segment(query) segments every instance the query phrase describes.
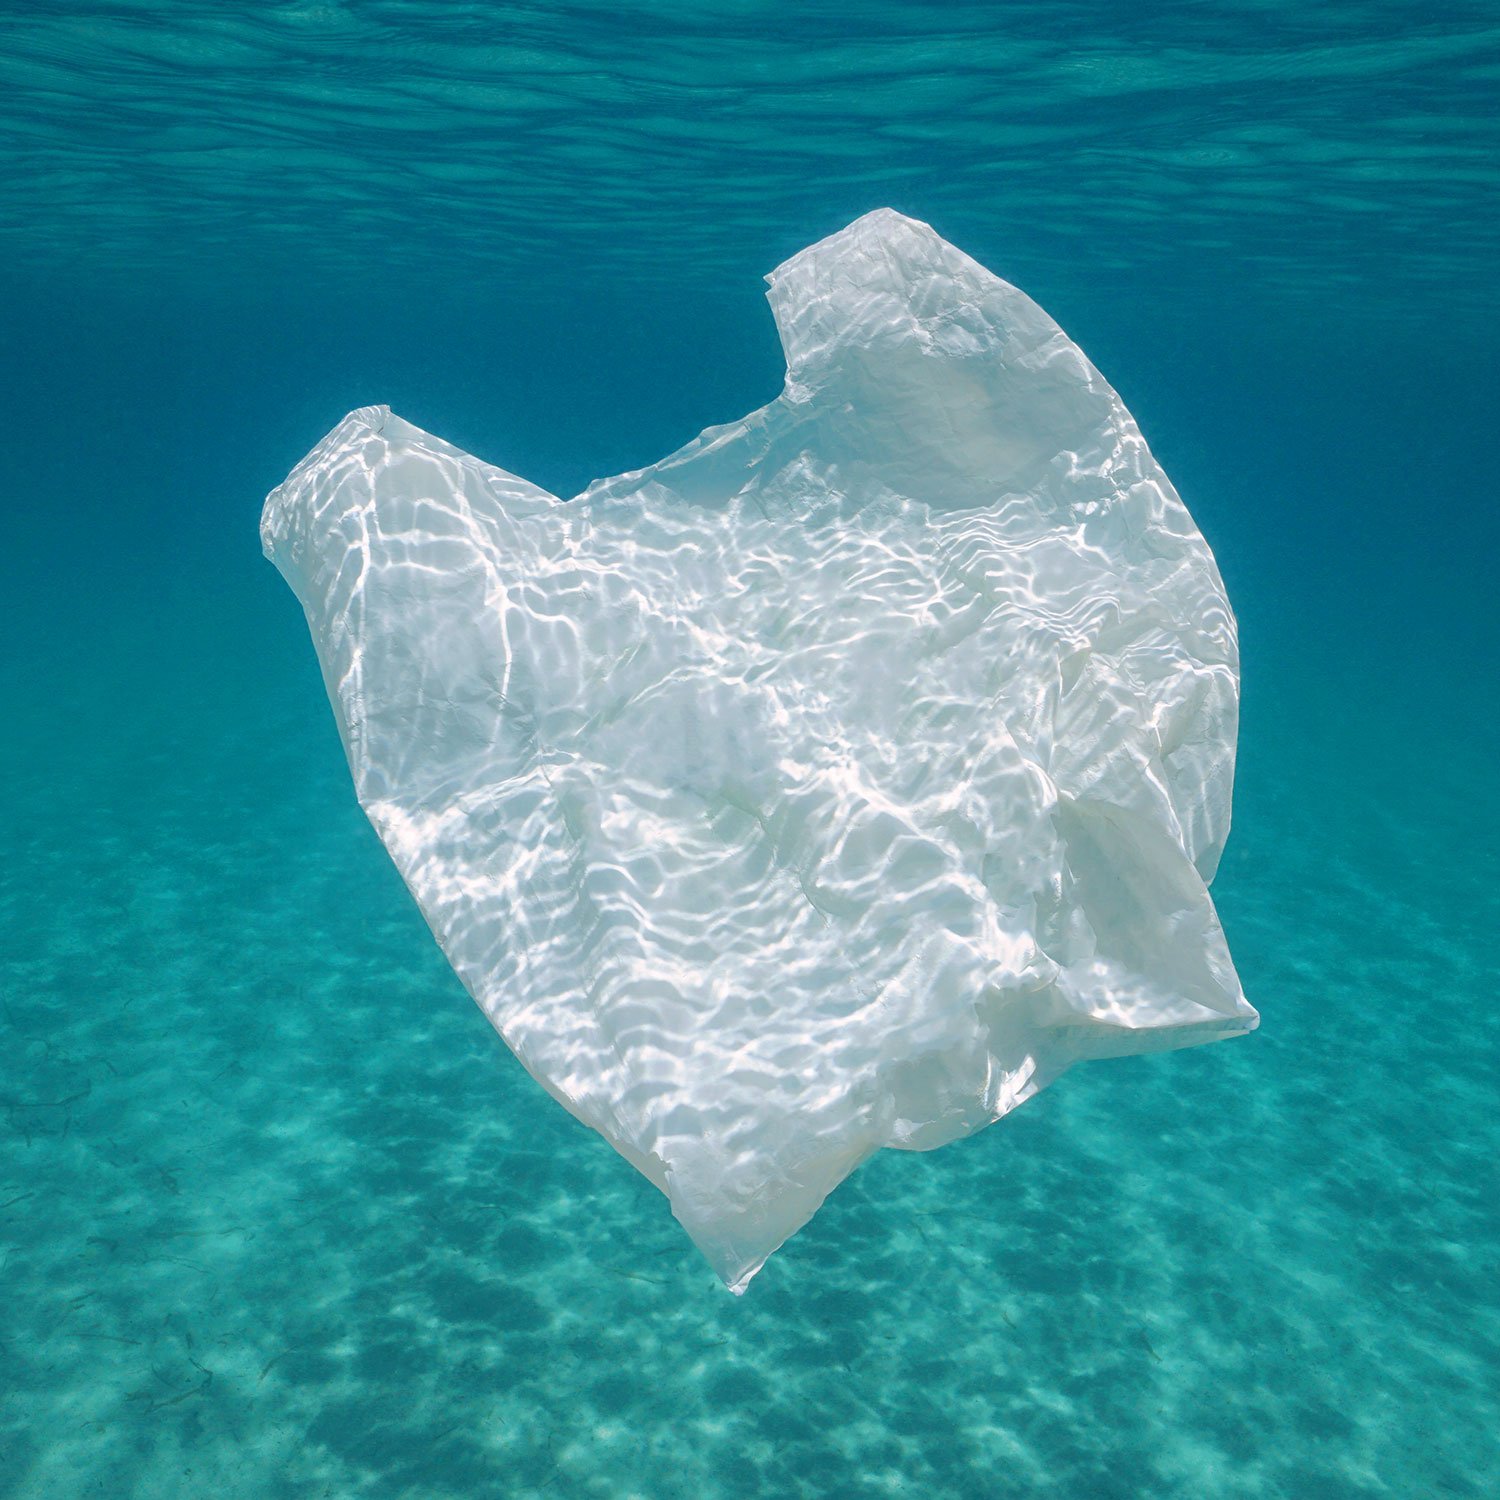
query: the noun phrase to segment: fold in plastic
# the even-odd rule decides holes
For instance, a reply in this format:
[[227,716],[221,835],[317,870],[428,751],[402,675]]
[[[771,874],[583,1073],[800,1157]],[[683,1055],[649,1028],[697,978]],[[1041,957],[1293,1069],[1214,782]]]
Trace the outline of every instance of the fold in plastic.
[[1243,996],[1207,889],[1229,828],[1238,692],[1236,625],[1210,551],[1117,395],[1040,307],[917,222],[880,210],[799,254],[767,278],[788,367],[781,397],[645,470],[600,482],[565,502],[372,406],[350,414],[265,502],[262,543],[304,606],[360,800],[462,981],[534,1079],[652,1180],[724,1282],[738,1292],[843,1177],[880,1146],[927,1150],[997,1120],[1077,1060],[1180,1047],[1250,1030],[1258,1018]]

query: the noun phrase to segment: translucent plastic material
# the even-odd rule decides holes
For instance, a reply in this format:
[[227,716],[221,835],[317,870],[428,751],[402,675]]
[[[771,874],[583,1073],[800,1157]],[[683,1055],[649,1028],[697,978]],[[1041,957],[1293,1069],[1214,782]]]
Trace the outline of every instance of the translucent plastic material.
[[1229,826],[1238,690],[1235,624],[1211,553],[1119,398],[1037,305],[915,221],[881,210],[796,256],[768,278],[789,372],[780,398],[645,470],[601,482],[566,502],[417,430],[380,406],[351,413],[266,501],[263,544],[305,607],[360,799],[463,982],[534,1078],[668,1194],[674,1212],[724,1281],[737,1292],[858,1163],[882,1145],[924,1150],[984,1127],[1081,1059],[1187,1046],[1254,1027],[1207,890]]

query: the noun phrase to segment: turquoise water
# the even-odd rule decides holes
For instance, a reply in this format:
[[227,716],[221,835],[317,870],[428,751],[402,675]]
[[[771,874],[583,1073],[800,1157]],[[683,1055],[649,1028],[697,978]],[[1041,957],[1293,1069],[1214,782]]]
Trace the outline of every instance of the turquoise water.
[[[1500,1469],[1500,1155],[1494,602],[1500,35],[1491,6],[1353,5],[1316,13],[1269,3],[1141,15],[1124,6],[649,9],[271,5],[239,18],[188,6],[13,10],[1,50],[4,446],[10,459],[0,703],[0,1496],[788,1496],[1245,1497],[1490,1496]],[[652,458],[775,394],[782,369],[758,278],[789,253],[882,202],[920,217],[1041,300],[1118,386],[1216,551],[1241,623],[1246,688],[1235,828],[1214,892],[1261,1031],[1233,1044],[1079,1068],[995,1128],[931,1155],[880,1154],[843,1185],[740,1300],[725,1294],[643,1178],[540,1094],[462,992],[356,806],[300,612],[258,550],[260,499],[346,410],[372,400],[560,493]]]

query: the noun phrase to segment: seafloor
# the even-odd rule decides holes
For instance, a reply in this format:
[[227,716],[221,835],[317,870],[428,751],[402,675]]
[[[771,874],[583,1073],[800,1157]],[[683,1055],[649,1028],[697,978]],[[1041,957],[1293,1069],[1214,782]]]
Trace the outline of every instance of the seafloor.
[[724,1292],[649,1185],[529,1081],[457,985],[356,806],[300,619],[268,570],[245,608],[212,611],[196,598],[110,599],[111,619],[10,659],[5,692],[37,705],[4,746],[12,855],[0,869],[7,1037],[0,1119],[1,1494],[14,1497],[559,1496],[1283,1497],[1482,1496],[1500,1467],[1496,1411],[1496,976],[1479,961],[1496,929],[1494,816],[1479,798],[1487,752],[1458,726],[1419,737],[1370,684],[1251,672],[1234,836],[1215,890],[1241,973],[1266,1022],[1253,1037],[1184,1053],[1081,1067],[989,1132],[927,1156],[882,1153],[847,1182],[739,1300]]

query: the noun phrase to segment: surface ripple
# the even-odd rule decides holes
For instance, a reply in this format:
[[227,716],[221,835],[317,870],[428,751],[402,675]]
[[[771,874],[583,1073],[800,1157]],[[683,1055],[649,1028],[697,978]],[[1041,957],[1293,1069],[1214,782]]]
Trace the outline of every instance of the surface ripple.
[[9,17],[0,69],[0,126],[14,160],[0,178],[0,239],[12,264],[125,282],[155,268],[189,282],[214,276],[216,246],[245,267],[274,265],[337,278],[405,268],[419,278],[546,277],[560,250],[578,275],[711,285],[789,254],[805,226],[889,202],[919,210],[983,254],[1003,225],[1011,271],[1032,286],[1046,266],[1083,255],[1095,271],[1169,286],[1173,304],[1215,294],[1217,261],[1233,260],[1244,295],[1320,299],[1358,289],[1390,320],[1424,298],[1448,308],[1484,308],[1485,288],[1456,267],[1497,261],[1500,126],[1491,101],[1500,48],[1494,7],[1477,0],[1430,9],[1377,0],[1321,9],[1224,1],[1187,8],[1077,4],[957,5],[798,6],[795,17],[757,3],[568,4],[274,3],[247,9],[113,0],[79,10],[35,5]]

